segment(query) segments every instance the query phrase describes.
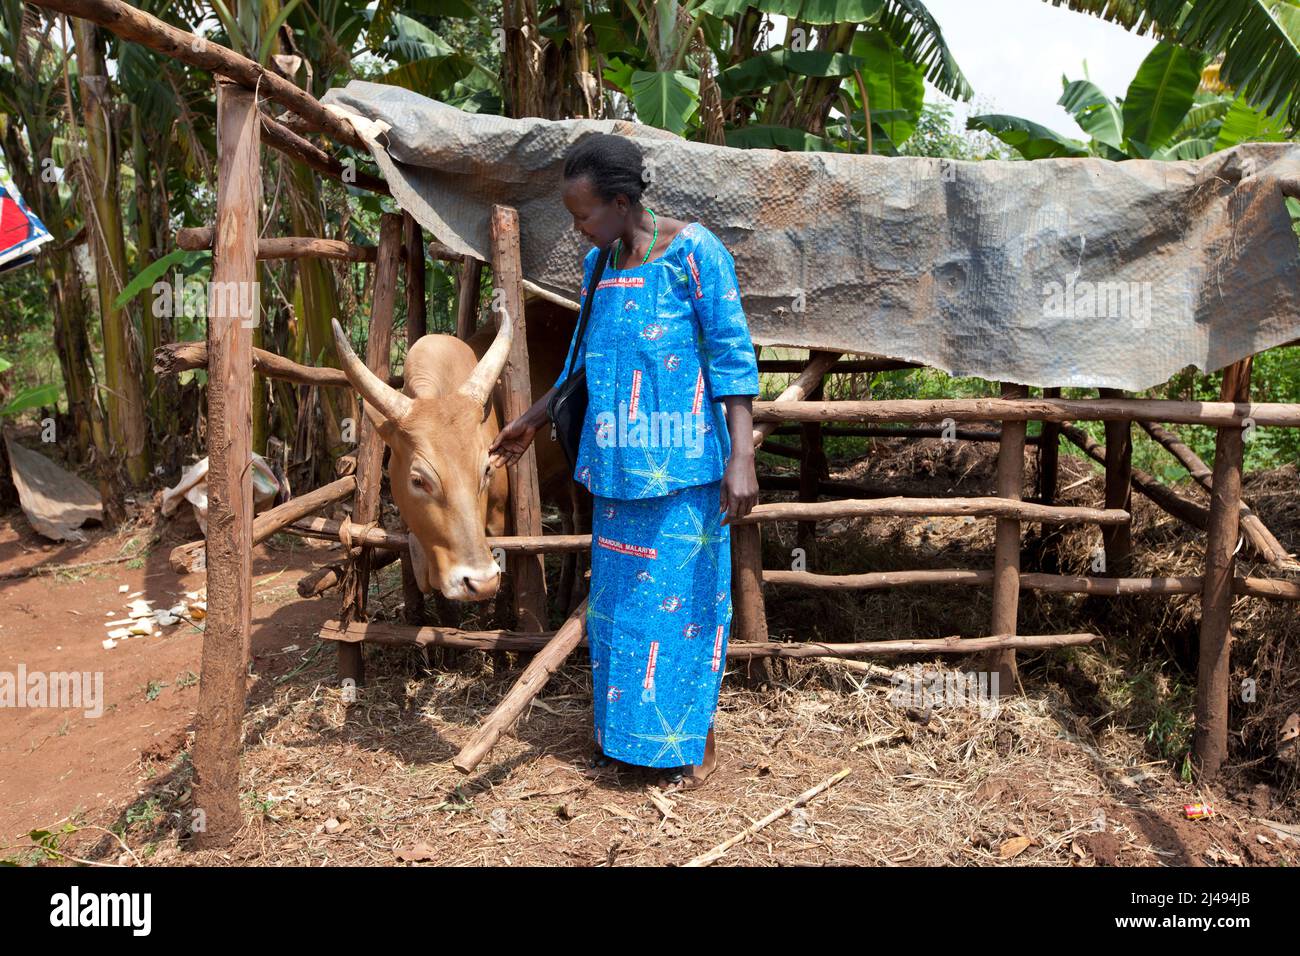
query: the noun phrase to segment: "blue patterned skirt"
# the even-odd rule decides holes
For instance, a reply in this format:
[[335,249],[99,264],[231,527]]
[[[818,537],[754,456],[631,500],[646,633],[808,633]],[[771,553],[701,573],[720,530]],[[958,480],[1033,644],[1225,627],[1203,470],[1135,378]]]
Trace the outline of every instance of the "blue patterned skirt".
[[593,676],[595,741],[605,754],[631,764],[653,767],[700,765],[719,696],[732,613],[731,592],[730,526],[721,524],[721,481],[682,488],[663,496],[628,500],[594,495],[587,636]]

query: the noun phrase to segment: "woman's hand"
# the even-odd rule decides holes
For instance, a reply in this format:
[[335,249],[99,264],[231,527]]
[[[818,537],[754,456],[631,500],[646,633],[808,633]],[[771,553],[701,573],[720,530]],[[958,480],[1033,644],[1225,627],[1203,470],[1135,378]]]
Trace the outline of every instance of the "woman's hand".
[[746,455],[746,449],[742,447],[738,449],[733,446],[733,451],[724,474],[721,486],[721,509],[726,511],[721,524],[728,524],[734,519],[748,515],[757,502],[759,491],[755,467],[755,456],[751,448]]
[[731,448],[731,454],[721,484],[721,509],[726,513],[721,524],[728,524],[733,520],[749,514],[758,500],[758,485],[755,467],[755,455],[753,443],[752,398],[747,395],[732,395],[721,398],[725,405]]
[[509,423],[497,434],[489,448],[489,463],[495,468],[501,468],[515,463],[524,453],[535,438],[538,431],[548,420],[547,410],[549,399],[556,389],[552,388],[519,417]]
[[509,423],[498,433],[489,449],[489,461],[494,468],[501,468],[515,463],[524,453],[535,438],[537,427],[529,422],[529,415],[525,413]]

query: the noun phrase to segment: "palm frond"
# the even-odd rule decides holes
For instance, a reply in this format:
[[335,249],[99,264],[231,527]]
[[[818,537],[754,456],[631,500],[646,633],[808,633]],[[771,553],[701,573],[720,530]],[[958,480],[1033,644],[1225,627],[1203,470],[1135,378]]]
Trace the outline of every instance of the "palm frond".
[[886,0],[886,5],[878,24],[902,50],[906,56],[925,70],[925,77],[940,91],[956,99],[970,100],[974,92],[947,46],[938,23],[920,0]]
[[1219,73],[1221,81],[1235,90],[1255,106],[1272,115],[1286,109],[1292,126],[1300,125],[1300,65],[1300,5],[1294,0],[1159,0],[1045,0],[1055,5],[1102,17],[1139,34],[1149,33],[1186,48],[1210,55],[1225,54]]

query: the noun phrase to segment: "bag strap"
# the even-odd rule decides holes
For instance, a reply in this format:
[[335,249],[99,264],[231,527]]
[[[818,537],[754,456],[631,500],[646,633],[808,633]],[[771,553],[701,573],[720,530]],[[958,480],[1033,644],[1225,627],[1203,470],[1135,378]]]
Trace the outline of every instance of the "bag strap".
[[600,279],[611,254],[611,246],[601,250],[594,269],[587,295],[584,301],[579,321],[577,339],[566,376],[572,374],[578,352],[583,349],[586,327],[594,295]]

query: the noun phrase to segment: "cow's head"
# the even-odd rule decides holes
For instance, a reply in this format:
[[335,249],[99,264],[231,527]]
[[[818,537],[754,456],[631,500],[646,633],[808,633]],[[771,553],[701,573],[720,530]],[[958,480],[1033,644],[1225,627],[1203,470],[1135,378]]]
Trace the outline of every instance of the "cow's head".
[[371,371],[353,352],[338,321],[332,323],[340,363],[350,383],[363,397],[364,410],[391,451],[389,473],[393,498],[408,528],[413,572],[423,594],[438,589],[449,599],[478,602],[492,598],[498,590],[501,571],[487,545],[485,529],[491,468],[482,423],[489,413],[493,387],[504,366],[511,343],[511,322],[502,321],[495,341],[465,381],[454,390],[439,394],[423,394],[419,383],[440,381],[439,370],[422,367],[428,353],[416,345],[408,355],[404,374],[411,394],[396,390]]

